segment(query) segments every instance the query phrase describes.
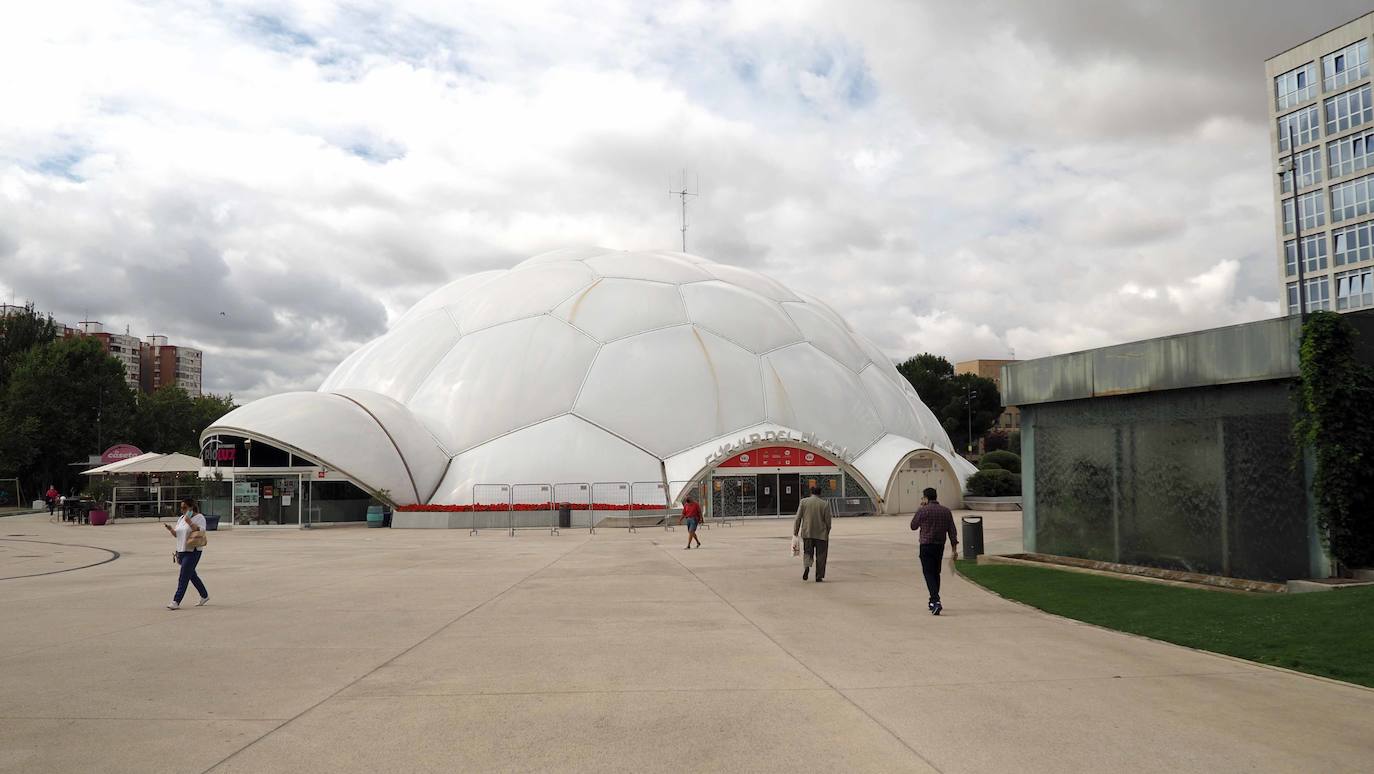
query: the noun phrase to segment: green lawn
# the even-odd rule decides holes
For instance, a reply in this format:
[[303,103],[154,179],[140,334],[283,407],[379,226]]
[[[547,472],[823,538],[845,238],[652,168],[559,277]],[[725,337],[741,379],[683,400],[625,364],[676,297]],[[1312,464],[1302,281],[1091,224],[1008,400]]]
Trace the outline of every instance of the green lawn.
[[1178,644],[1374,687],[1374,586],[1307,594],[1244,594],[1182,588],[1043,568],[1002,565],[982,565],[960,560],[957,567],[965,577],[1001,595],[1054,614]]

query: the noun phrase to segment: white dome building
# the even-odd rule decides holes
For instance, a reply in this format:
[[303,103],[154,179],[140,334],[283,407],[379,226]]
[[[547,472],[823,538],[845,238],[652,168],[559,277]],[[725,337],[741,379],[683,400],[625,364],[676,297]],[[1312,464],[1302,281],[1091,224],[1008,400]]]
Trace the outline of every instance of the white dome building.
[[945,502],[957,503],[972,466],[956,454],[935,417],[883,353],[824,303],[757,273],[682,253],[571,248],[535,256],[510,269],[471,274],[435,290],[398,319],[388,332],[349,355],[315,392],[286,393],[257,401],[225,415],[203,434],[207,444],[234,438],[286,452],[289,466],[314,466],[400,507],[393,526],[462,526],[461,512],[507,503],[528,505],[567,500],[586,508],[662,507],[691,490],[719,515],[786,515],[808,480],[860,511],[911,512],[924,486],[936,486]]

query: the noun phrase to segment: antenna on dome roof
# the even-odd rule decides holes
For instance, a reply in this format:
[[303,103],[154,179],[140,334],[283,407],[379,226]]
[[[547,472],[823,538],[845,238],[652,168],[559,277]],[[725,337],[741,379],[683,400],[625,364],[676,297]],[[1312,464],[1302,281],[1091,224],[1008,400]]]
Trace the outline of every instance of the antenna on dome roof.
[[682,252],[687,252],[687,232],[688,228],[687,213],[687,198],[699,196],[699,174],[697,177],[695,190],[688,190],[686,183],[686,172],[685,167],[682,173],[682,189],[673,191],[671,178],[668,192],[669,196],[678,196],[681,200],[681,216]]

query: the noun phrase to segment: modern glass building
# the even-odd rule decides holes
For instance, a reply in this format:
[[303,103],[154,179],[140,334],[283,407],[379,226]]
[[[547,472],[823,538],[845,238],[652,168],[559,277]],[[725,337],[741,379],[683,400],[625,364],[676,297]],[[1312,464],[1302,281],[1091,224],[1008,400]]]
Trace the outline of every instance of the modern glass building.
[[274,395],[232,411],[207,430],[201,440],[241,459],[267,446],[287,462],[282,474],[335,476],[398,508],[392,526],[462,527],[473,523],[473,514],[495,509],[540,510],[565,502],[584,512],[665,508],[692,492],[716,515],[765,516],[792,513],[804,488],[819,485],[842,512],[911,512],[924,486],[933,486],[953,505],[973,467],[955,453],[938,421],[884,354],[823,302],[752,271],[681,253],[574,248],[536,256],[511,268],[465,276],[429,294],[395,322],[386,334],[360,348],[337,367],[317,391]]
[[1299,311],[1298,231],[1301,236],[1307,310],[1349,311],[1374,306],[1374,86],[1371,82],[1370,48],[1374,35],[1373,12],[1266,60],[1266,73],[1270,87],[1270,148],[1275,167],[1291,162],[1291,172],[1274,176],[1278,269],[1288,314]]

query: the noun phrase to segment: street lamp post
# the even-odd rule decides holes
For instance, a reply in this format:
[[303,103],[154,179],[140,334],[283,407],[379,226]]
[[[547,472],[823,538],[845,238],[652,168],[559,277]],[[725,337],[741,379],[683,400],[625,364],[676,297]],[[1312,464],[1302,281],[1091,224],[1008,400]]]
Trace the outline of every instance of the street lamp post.
[[970,455],[972,454],[972,428],[971,415],[972,399],[977,397],[977,391],[972,389],[971,386],[966,385],[966,401],[967,411],[968,433],[968,439],[967,450]]
[[1288,127],[1289,149],[1289,158],[1278,166],[1276,172],[1282,185],[1283,175],[1292,173],[1292,184],[1295,236],[1295,254],[1297,265],[1297,281],[1299,300],[1300,323],[1305,323],[1307,314],[1305,271],[1301,225],[1302,216],[1300,200],[1298,193],[1299,185],[1296,160],[1296,145],[1293,127],[1291,121]]

